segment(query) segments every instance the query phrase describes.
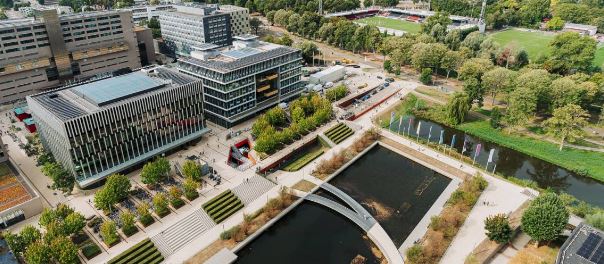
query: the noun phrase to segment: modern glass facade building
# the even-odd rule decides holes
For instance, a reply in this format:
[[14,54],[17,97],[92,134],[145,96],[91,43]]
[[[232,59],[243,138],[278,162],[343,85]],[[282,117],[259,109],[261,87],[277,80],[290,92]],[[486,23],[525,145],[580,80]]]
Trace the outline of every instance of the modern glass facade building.
[[56,159],[75,176],[80,187],[86,187],[110,175],[124,170],[200,137],[207,132],[203,116],[204,107],[201,81],[163,67],[150,67],[137,72],[75,85],[27,97],[28,104],[37,124],[41,139],[46,149],[51,151]]
[[282,102],[286,102],[295,98],[303,91],[304,85],[301,80],[302,59],[299,50],[289,47],[258,41],[256,36],[251,35],[235,36],[234,48],[218,50],[216,45],[206,45],[191,53],[191,57],[178,59],[178,67],[180,71],[197,77],[203,80],[205,115],[208,120],[224,127],[231,127],[245,120],[260,111]]

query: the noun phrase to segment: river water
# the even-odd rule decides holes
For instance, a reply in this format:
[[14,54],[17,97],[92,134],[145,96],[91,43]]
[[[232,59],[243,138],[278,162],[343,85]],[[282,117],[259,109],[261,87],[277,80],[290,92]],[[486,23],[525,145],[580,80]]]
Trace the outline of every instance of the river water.
[[[426,139],[431,135],[431,141],[438,143],[441,131],[444,131],[443,138],[446,145],[450,147],[454,134],[456,138],[453,147],[460,152],[464,149],[464,141],[466,150],[463,154],[471,158],[476,157],[476,163],[486,169],[490,152],[493,148],[493,161],[488,164],[488,171],[495,171],[507,177],[513,177],[535,181],[540,188],[550,188],[568,193],[579,199],[604,208],[604,184],[594,179],[582,176],[556,165],[503,146],[474,137],[456,129],[424,119],[414,118],[409,123],[409,117],[403,119],[399,133],[399,122],[394,122],[390,128],[393,132],[417,137],[417,128],[421,120],[419,137]],[[478,144],[482,145],[479,152],[475,156]]]

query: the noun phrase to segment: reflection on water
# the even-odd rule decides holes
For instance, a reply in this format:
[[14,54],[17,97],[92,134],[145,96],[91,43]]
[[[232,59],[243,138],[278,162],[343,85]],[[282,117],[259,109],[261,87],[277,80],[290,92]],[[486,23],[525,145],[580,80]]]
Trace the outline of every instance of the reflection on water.
[[396,246],[400,246],[422,218],[449,183],[450,179],[408,159],[384,147],[378,145],[372,149],[329,182],[339,188],[359,202],[369,211],[385,230],[395,243]]
[[[443,138],[444,144],[450,145],[455,134],[456,140],[454,146],[459,152],[463,151],[464,141],[467,149],[463,154],[474,159],[477,145],[481,143],[481,150],[475,161],[483,167],[486,167],[490,150],[494,148],[493,162],[488,164],[488,171],[495,170],[502,175],[531,180],[535,181],[541,188],[551,188],[558,191],[564,191],[580,199],[598,206],[604,206],[604,199],[601,197],[604,192],[604,184],[593,179],[581,176],[551,163],[538,159],[517,151],[489,142],[481,140],[455,129],[423,119],[413,118],[409,124],[409,118],[404,118],[401,126],[400,133],[410,133],[411,136],[417,136],[417,126],[421,120],[421,129],[420,127],[419,137],[426,139],[430,138],[432,142],[439,142],[440,133],[444,130]],[[397,121],[389,128],[395,132],[399,132]]]
[[238,259],[235,263],[248,264],[284,263],[293,264],[324,263],[350,263],[354,259],[364,259],[366,264],[381,263],[376,255],[382,255],[379,251],[359,227],[344,217],[324,206],[305,201],[281,219],[252,242],[248,246],[237,252]]

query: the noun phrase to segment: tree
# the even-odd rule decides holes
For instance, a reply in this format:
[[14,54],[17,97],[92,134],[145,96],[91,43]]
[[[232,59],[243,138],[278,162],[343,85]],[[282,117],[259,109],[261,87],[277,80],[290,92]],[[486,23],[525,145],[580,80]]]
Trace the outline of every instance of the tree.
[[2,234],[7,243],[9,247],[13,252],[16,255],[23,253],[26,247],[22,237],[18,234],[14,234],[6,231]]
[[303,59],[308,63],[312,62],[314,57],[314,55],[319,55],[320,53],[318,48],[313,42],[309,41],[304,41],[300,43],[295,46],[299,49],[300,49]]
[[500,244],[509,243],[512,237],[512,230],[509,224],[509,220],[507,216],[503,214],[499,214],[487,217],[485,220],[485,224],[486,234],[489,239]]
[[258,32],[261,26],[262,26],[262,22],[258,18],[254,17],[252,17],[249,21],[251,29],[254,30],[255,34],[258,35]]
[[465,79],[465,80],[463,84],[463,91],[467,94],[469,102],[470,105],[474,103],[475,102],[477,103],[479,107],[482,107],[484,98],[484,91],[483,87],[478,80],[478,79],[472,77]]
[[198,185],[199,184],[191,179],[185,179],[184,183],[183,184],[183,188],[185,197],[190,201],[191,201],[198,197],[199,195],[197,191]]
[[111,210],[112,206],[116,203],[122,200],[127,197],[129,189],[131,188],[131,184],[129,180],[126,176],[119,174],[113,174],[108,177],[105,184],[103,188],[96,192],[94,199],[95,206],[104,210]]
[[392,71],[392,64],[390,60],[384,60],[383,67],[386,72],[391,73]]
[[492,105],[495,106],[495,101],[497,94],[502,92],[507,93],[511,92],[514,87],[514,81],[516,76],[515,72],[501,67],[497,67],[484,73],[482,77],[482,84],[486,91],[490,92],[492,99]]
[[480,83],[482,79],[482,75],[493,68],[493,65],[491,61],[486,59],[480,58],[471,58],[473,59],[466,60],[460,68],[459,71],[459,76],[458,74],[459,79],[464,81],[468,79],[472,78],[476,79]]
[[573,104],[580,105],[582,97],[581,92],[579,86],[575,81],[570,78],[560,78],[552,81],[550,88],[551,100],[550,108],[553,109],[561,107],[569,104]]
[[186,178],[190,178],[196,181],[201,181],[202,176],[201,169],[200,165],[196,162],[191,160],[186,160],[182,167],[183,171],[183,175],[184,174]]
[[459,51],[454,51],[450,50],[446,52],[446,53],[442,58],[440,64],[441,68],[443,68],[447,73],[446,78],[448,79],[451,72],[456,70],[460,67],[463,62],[463,58]]
[[596,47],[597,43],[594,39],[588,36],[582,36],[575,32],[567,32],[558,34],[550,44],[551,50],[550,57],[543,66],[551,72],[562,74],[566,74],[573,73],[577,71],[587,72],[591,67],[592,62],[595,56]]
[[164,194],[160,193],[153,197],[153,201],[154,209],[157,215],[161,217],[166,216],[169,212],[168,205],[168,201],[165,196]]
[[112,220],[107,220],[101,224],[100,231],[100,235],[106,245],[111,246],[115,244],[115,243],[119,241],[119,236],[117,232],[117,228],[115,222],[111,221]]
[[75,234],[81,231],[84,227],[86,223],[85,224],[85,219],[83,215],[78,212],[74,212],[70,214],[64,219],[63,226],[64,229],[67,234]]
[[411,62],[414,67],[418,70],[425,68],[432,68],[435,73],[440,66],[442,58],[447,54],[448,48],[444,44],[438,43],[431,43],[427,44],[423,43],[419,43],[414,45],[412,49]]
[[532,239],[537,241],[537,247],[541,241],[550,241],[556,239],[567,223],[569,218],[569,213],[560,199],[555,193],[547,192],[537,197],[529,206],[523,214],[521,221],[523,231],[529,235]]
[[511,93],[508,99],[508,106],[504,120],[508,126],[521,126],[529,122],[534,115],[535,111],[537,107],[537,100],[538,102],[537,92],[526,87],[518,87]]
[[137,212],[139,216],[139,220],[144,226],[148,226],[150,224],[154,222],[154,220],[149,210],[149,205],[145,204],[139,204],[141,205],[137,206]]
[[24,247],[25,248],[34,243],[35,242],[40,240],[42,236],[39,230],[31,225],[27,225],[20,231],[19,235]]
[[175,208],[180,208],[184,203],[182,199],[183,192],[180,188],[176,186],[172,186],[169,190],[170,200],[170,204]]
[[465,116],[466,116],[470,108],[469,99],[468,95],[464,93],[455,92],[449,100],[446,106],[446,112],[447,118],[451,123],[456,125],[461,123],[465,120]]
[[536,111],[546,111],[549,109],[550,101],[550,89],[552,78],[551,74],[542,69],[528,69],[520,72],[522,73],[517,77],[515,82],[516,90],[521,90],[523,93],[516,93],[516,96],[521,96],[515,99],[522,99],[522,95],[525,94],[529,100],[523,104],[532,104],[532,99],[536,99],[535,107],[530,109],[525,109],[531,111],[526,113],[531,115]]
[[483,41],[487,38],[486,37],[485,35],[477,31],[476,31],[467,35],[463,41],[461,43],[461,47],[465,47],[472,51],[473,55],[477,54]]
[[560,140],[560,150],[562,150],[565,141],[573,142],[577,139],[581,138],[584,134],[583,127],[587,126],[587,121],[588,113],[579,106],[574,104],[568,104],[570,105],[563,106],[554,110],[553,116],[542,123],[548,135],[550,135]]
[[560,17],[555,16],[549,20],[546,24],[546,28],[549,30],[560,30],[564,27],[565,21],[560,18]]
[[423,68],[421,72],[420,78],[419,78],[422,83],[423,84],[427,85],[431,83],[432,81],[432,69],[428,68]]
[[125,211],[120,214],[120,218],[122,225],[121,230],[128,236],[129,236],[134,233],[137,229],[135,225],[135,215],[128,211]]
[[421,24],[420,29],[421,27],[421,32],[428,34],[429,34],[433,31],[434,27],[438,27],[442,28],[442,31],[445,32],[448,25],[452,23],[451,19],[449,18],[449,14],[445,12],[437,12],[432,16],[429,17]]
[[79,264],[80,262],[78,255],[78,249],[76,245],[69,239],[65,237],[58,237],[51,242],[50,247],[52,256],[57,263],[66,264]]
[[288,34],[284,34],[279,40],[279,44],[286,46],[292,46],[293,42],[293,41],[289,35]]
[[148,163],[144,165],[141,174],[141,181],[146,184],[151,185],[155,185],[161,181],[167,176],[167,172],[170,170],[169,163],[166,158],[157,158],[156,160]]
[[25,260],[26,260],[28,264],[46,264],[50,262],[51,258],[51,249],[45,244],[40,241],[39,241],[29,246],[28,246],[24,253]]
[[74,186],[75,180],[73,176],[67,171],[58,163],[54,162],[48,162],[43,165],[41,170],[46,176],[50,177],[53,181],[52,189],[58,189],[66,193],[70,193]]
[[498,128],[500,127],[501,117],[501,112],[498,107],[493,107],[491,111],[490,122],[490,126],[493,128]]

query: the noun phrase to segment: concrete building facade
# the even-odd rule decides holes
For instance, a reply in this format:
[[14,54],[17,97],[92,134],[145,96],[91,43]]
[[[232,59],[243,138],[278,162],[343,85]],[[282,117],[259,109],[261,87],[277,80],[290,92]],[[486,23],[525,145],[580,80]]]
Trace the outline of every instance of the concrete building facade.
[[179,58],[178,67],[180,71],[203,79],[205,115],[207,119],[221,126],[229,128],[249,118],[259,111],[263,110],[282,102],[286,102],[295,98],[303,91],[304,84],[301,80],[302,59],[299,50],[289,47],[258,41],[256,36],[250,35],[236,36],[232,48],[220,50],[216,45],[208,45],[199,48],[191,53],[191,57]]
[[33,116],[37,121],[40,137],[43,144],[66,169],[74,175],[79,186],[84,188],[93,184],[114,173],[123,171],[198,138],[207,132],[203,114],[202,81],[163,67],[148,67],[133,73],[77,84],[27,97],[27,101]]
[[55,9],[36,9],[34,18],[0,21],[0,104],[22,100],[27,96],[46,89],[59,86],[63,83],[76,79],[82,80],[99,74],[121,70],[141,68],[136,36],[133,30],[132,15],[130,11],[116,11],[94,12],[64,15],[58,15]]
[[167,49],[172,56],[189,56],[195,47],[200,47],[207,43],[214,44],[220,46],[227,46],[232,44],[231,19],[230,14],[218,12],[218,5],[174,5],[175,11],[160,12],[159,18],[163,39]]
[[251,30],[249,20],[249,9],[241,7],[232,5],[220,5],[220,12],[229,14],[231,18],[231,31],[233,36],[237,36],[241,35],[250,34]]
[[156,57],[155,53],[154,40],[152,34],[152,30],[148,28],[139,27],[135,27],[134,32],[135,30],[136,37],[138,44],[139,55],[142,66],[147,66],[155,63]]

